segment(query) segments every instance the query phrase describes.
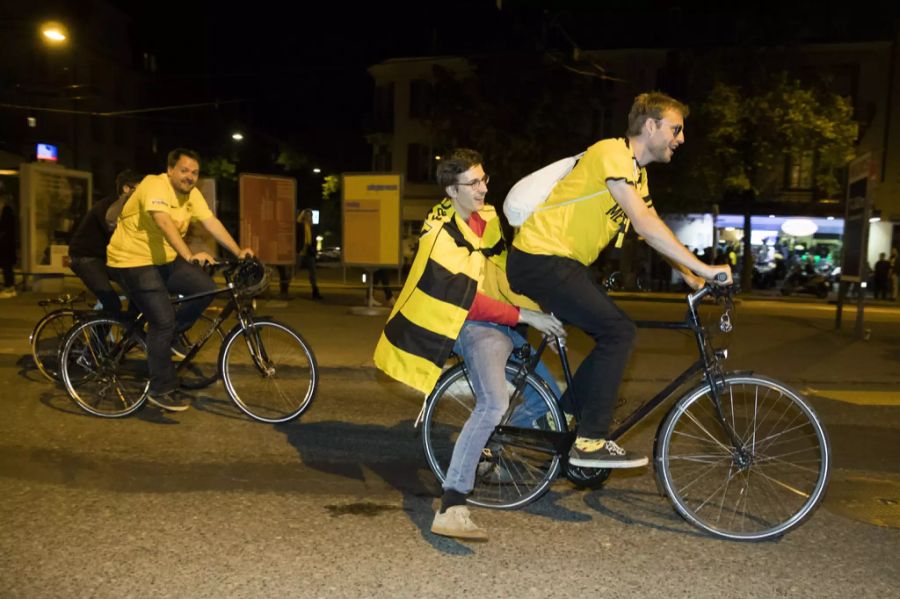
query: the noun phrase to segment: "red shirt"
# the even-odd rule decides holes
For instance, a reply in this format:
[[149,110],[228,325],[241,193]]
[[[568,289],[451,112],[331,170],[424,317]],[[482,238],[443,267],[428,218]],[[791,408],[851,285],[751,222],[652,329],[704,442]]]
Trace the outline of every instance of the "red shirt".
[[[519,308],[502,301],[493,298],[477,291],[475,298],[467,316],[467,320],[491,322],[504,325],[515,326],[519,321]],[[485,229],[486,223],[477,212],[472,212],[467,223],[470,229],[481,239]]]

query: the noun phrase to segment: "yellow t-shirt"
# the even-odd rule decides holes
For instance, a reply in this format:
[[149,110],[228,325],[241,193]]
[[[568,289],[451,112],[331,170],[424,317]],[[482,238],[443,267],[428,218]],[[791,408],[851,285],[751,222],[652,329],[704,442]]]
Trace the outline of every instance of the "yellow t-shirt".
[[151,212],[166,212],[171,216],[182,236],[186,234],[191,221],[202,221],[214,216],[200,191],[195,187],[189,194],[178,194],[171,185],[167,173],[146,176],[125,204],[118,218],[116,228],[107,247],[107,265],[122,268],[166,264],[176,260],[177,253],[153,219]]
[[515,247],[531,254],[560,256],[576,260],[587,266],[593,263],[609,242],[627,231],[630,221],[608,191],[608,180],[623,180],[632,185],[648,206],[652,206],[649,190],[646,169],[639,166],[624,138],[601,140],[589,148],[570,173],[557,183],[549,197],[523,224],[513,243]]

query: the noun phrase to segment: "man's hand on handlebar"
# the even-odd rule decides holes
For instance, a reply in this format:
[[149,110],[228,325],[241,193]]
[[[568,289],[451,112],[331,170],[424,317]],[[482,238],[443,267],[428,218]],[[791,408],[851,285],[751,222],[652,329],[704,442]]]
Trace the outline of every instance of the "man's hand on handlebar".
[[254,257],[255,255],[252,249],[250,248],[243,248],[240,252],[238,256],[239,259],[244,259],[248,257]]
[[201,251],[191,255],[189,262],[193,264],[197,264],[201,266],[205,266],[208,264],[215,264],[216,260],[213,256],[206,252]]
[[728,265],[716,265],[707,267],[708,272],[706,278],[711,284],[719,286],[731,286],[734,282],[732,276],[731,267]]

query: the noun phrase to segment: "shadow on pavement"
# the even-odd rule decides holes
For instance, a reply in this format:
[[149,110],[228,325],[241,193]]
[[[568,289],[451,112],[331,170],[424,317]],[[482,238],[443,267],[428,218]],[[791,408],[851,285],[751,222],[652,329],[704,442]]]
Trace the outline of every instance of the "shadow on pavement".
[[[362,482],[373,473],[402,495],[402,510],[419,531],[422,538],[438,551],[453,555],[467,555],[473,553],[470,548],[455,540],[434,535],[430,531],[435,501],[441,492],[438,482],[425,466],[419,439],[414,434],[413,421],[406,420],[389,427],[332,421],[275,426],[296,449],[305,467]],[[376,502],[364,501],[345,505],[326,506],[334,518],[348,515],[374,516],[392,508]]]
[[690,536],[712,538],[698,530],[694,529],[677,514],[668,502],[657,493],[651,491],[632,489],[619,489],[605,487],[599,490],[587,493],[583,500],[588,507],[602,515],[613,519],[623,524],[647,528]]

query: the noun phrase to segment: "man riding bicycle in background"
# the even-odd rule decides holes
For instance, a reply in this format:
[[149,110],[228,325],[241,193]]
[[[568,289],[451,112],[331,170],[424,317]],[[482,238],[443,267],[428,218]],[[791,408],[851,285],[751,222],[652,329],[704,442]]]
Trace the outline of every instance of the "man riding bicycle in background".
[[[562,325],[555,317],[538,311],[534,302],[510,292],[505,273],[506,246],[494,207],[484,204],[489,177],[484,173],[481,154],[473,150],[457,149],[441,160],[437,167],[437,180],[447,197],[432,209],[423,226],[412,268],[377,345],[374,357],[376,366],[394,378],[428,394],[435,385],[452,350],[463,357],[477,403],[455,443],[443,488],[442,502],[431,527],[432,533],[473,540],[487,540],[487,533],[471,521],[465,498],[473,490],[476,473],[486,443],[508,409],[510,400],[504,368],[513,349],[527,342],[513,327],[521,323],[531,325],[546,334],[565,335]],[[529,420],[545,416],[546,408],[540,414],[528,413],[526,396],[521,416]],[[541,364],[538,372],[552,383],[549,371]],[[514,413],[511,421],[521,415]]]
[[604,139],[588,148],[571,172],[558,182],[546,202],[523,223],[510,252],[507,270],[512,289],[537,301],[543,309],[586,332],[597,343],[575,373],[571,394],[568,389],[561,400],[564,410],[578,418],[578,436],[568,457],[571,465],[596,468],[626,468],[647,465],[648,458],[630,453],[606,438],[636,331],[635,323],[607,297],[589,267],[612,240],[618,248],[630,226],[677,269],[691,288],[697,289],[722,271],[729,276],[725,284],[732,283],[730,266],[710,266],[698,260],[675,236],[659,217],[651,200],[645,166],[653,162],[668,163],[684,140],[684,121],[689,112],[687,106],[660,92],[637,95],[630,111],[626,138]]
[[94,204],[81,221],[72,236],[69,246],[69,254],[70,268],[99,300],[104,311],[116,314],[122,309],[118,292],[112,288],[106,264],[106,249],[116,225],[117,218],[124,204],[130,197],[143,177],[133,170],[125,170],[118,174],[115,181],[115,193]]
[[200,222],[218,243],[240,258],[254,255],[250,248],[241,249],[219,219],[214,216],[196,185],[199,178],[199,155],[192,150],[179,148],[168,153],[167,173],[146,176],[123,207],[115,231],[107,248],[107,263],[115,277],[148,320],[147,347],[150,382],[148,400],[162,409],[180,412],[190,407],[176,391],[178,385],[171,355],[176,335],[189,329],[213,299],[212,295],[183,303],[177,313],[169,299],[169,295],[190,295],[215,290],[216,285],[200,265],[215,262],[215,258],[205,251],[193,253],[183,239],[192,220]]

